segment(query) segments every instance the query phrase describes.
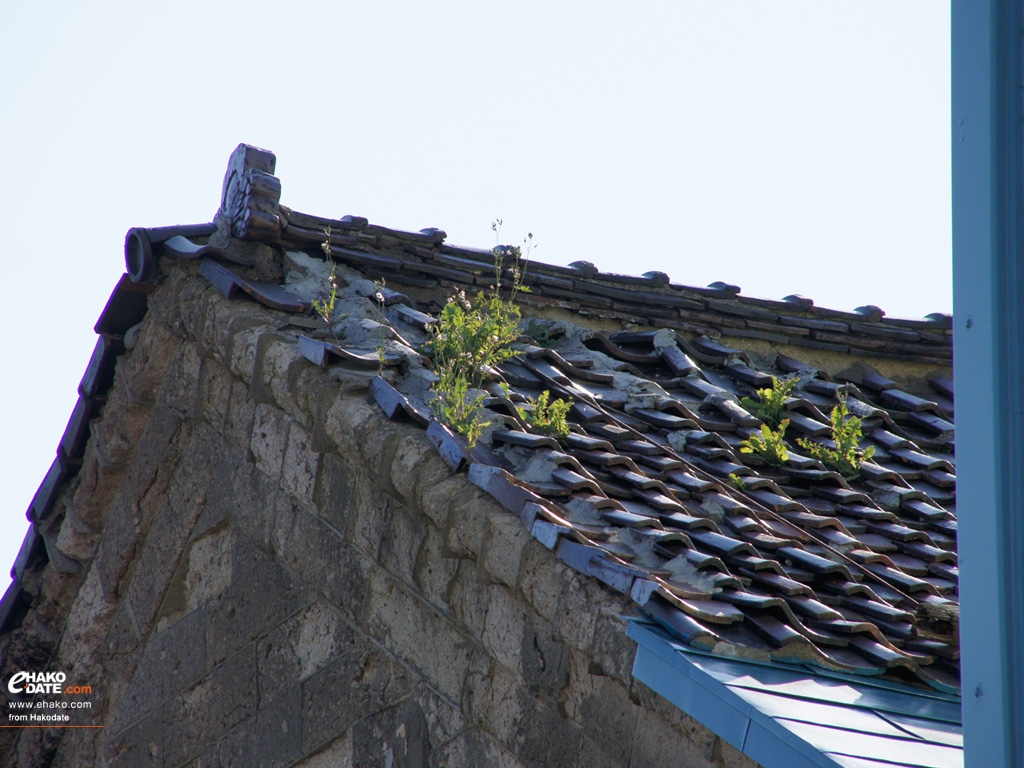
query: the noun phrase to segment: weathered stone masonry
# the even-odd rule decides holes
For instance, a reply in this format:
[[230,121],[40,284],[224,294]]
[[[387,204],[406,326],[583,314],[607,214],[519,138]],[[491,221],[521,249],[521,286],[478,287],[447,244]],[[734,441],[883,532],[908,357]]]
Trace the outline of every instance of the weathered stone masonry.
[[30,666],[63,669],[95,685],[94,729],[29,729],[2,733],[6,766],[214,767],[245,766],[668,766],[754,765],[749,760],[630,677],[633,650],[621,616],[632,610],[626,598],[568,567],[523,529],[520,521],[443,462],[420,428],[387,421],[367,394],[368,376],[338,368],[326,374],[299,356],[286,317],[246,301],[225,299],[186,261],[163,265],[168,277],[151,295],[147,317],[128,337],[102,417],[95,421],[82,468],[57,504],[58,550],[84,565],[82,572],[61,572],[52,563],[31,574],[36,598],[20,626],[2,640],[3,672]]

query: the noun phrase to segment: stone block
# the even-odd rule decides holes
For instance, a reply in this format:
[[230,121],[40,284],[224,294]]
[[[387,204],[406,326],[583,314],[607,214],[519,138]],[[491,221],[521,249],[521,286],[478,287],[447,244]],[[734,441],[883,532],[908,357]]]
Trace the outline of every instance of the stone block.
[[269,478],[276,481],[280,479],[288,444],[288,433],[292,422],[287,415],[273,405],[261,403],[255,407],[250,447],[258,468]]
[[97,462],[103,469],[115,469],[125,467],[133,456],[148,422],[151,409],[149,405],[132,402],[123,381],[117,381],[110,391],[100,419],[94,420],[90,423],[90,444],[95,446]]
[[231,382],[231,391],[228,406],[228,411],[224,426],[224,434],[229,443],[238,449],[248,453],[250,449],[251,440],[256,404],[250,397],[248,386],[243,382],[233,378]]
[[155,401],[170,367],[177,356],[184,341],[174,335],[167,327],[155,322],[144,321],[141,326],[139,338],[135,347],[118,360],[114,386],[122,385],[129,401],[133,403],[150,404]]
[[327,435],[342,452],[352,451],[353,446],[359,446],[365,436],[384,423],[384,418],[378,407],[367,402],[365,391],[365,379],[356,394],[340,394],[328,405],[324,420],[324,428]]
[[453,623],[434,608],[378,569],[372,574],[366,611],[368,630],[390,650],[415,667],[443,694],[456,701],[459,697],[464,677],[472,669],[487,665],[483,652],[470,638],[459,631]]
[[313,754],[294,766],[294,768],[358,768],[354,762],[353,754],[352,735],[351,731],[347,731]]
[[685,738],[659,715],[645,709],[640,712],[632,744],[630,765],[640,766],[655,765],[684,765],[696,768],[711,768],[716,762],[714,753],[715,743],[715,736],[705,729],[706,737],[696,742]]
[[126,729],[113,735],[108,734],[101,751],[104,756],[104,766],[111,768],[161,768],[165,765],[163,743],[165,729],[158,712]]
[[415,567],[412,580],[423,597],[435,605],[443,609],[448,609],[448,595],[451,583],[458,571],[460,560],[446,556],[442,531],[431,523],[424,526],[424,534],[417,551]]
[[566,576],[562,581],[562,591],[555,623],[559,635],[567,644],[577,649],[586,650],[592,646],[596,623],[597,608],[607,597],[604,585],[594,580],[565,568]]
[[477,489],[466,484],[465,479],[454,475],[439,454],[435,452],[425,457],[420,472],[420,481],[417,491],[418,500],[416,505],[421,512],[431,519],[433,523],[443,529],[447,527],[447,520],[450,508],[460,495],[475,497]]
[[211,529],[202,536],[191,541],[186,556],[186,566],[184,584],[184,603],[186,612],[210,603],[230,588],[232,575],[231,539],[229,527],[225,526]]
[[107,598],[114,601],[121,592],[121,583],[134,556],[139,543],[138,531],[139,513],[138,506],[125,496],[119,496],[112,505],[108,514],[103,536],[99,543],[94,564],[98,571]]
[[[630,768],[628,754],[625,762],[619,759],[605,751],[603,746],[592,738],[585,729],[581,741],[576,768]],[[627,750],[632,744],[627,744]]]
[[373,561],[379,558],[381,543],[390,525],[391,518],[393,514],[389,498],[380,494],[375,486],[366,480],[364,475],[354,480],[353,497],[347,511],[347,527],[343,529],[344,539],[354,548]]
[[416,688],[413,697],[423,713],[426,723],[429,743],[436,746],[447,742],[465,729],[467,721],[458,705],[436,691],[429,683],[421,682]]
[[564,709],[567,716],[580,724],[588,737],[599,745],[616,763],[628,764],[640,709],[631,698],[629,687],[620,681],[598,674],[598,670],[583,653],[573,653],[569,686],[564,695]]
[[89,676],[97,663],[106,640],[107,629],[117,605],[106,599],[97,568],[93,567],[88,572],[67,616],[64,626],[64,633],[60,647],[61,668],[70,675],[74,673],[77,678]]
[[203,359],[199,377],[198,404],[198,414],[218,431],[225,430],[225,422],[230,411],[230,402],[232,387],[234,379],[226,366],[214,358]]
[[311,426],[310,415],[305,393],[297,386],[297,382],[303,371],[311,369],[314,365],[299,353],[295,340],[267,334],[258,346],[256,366],[254,370],[254,380],[258,382],[260,391],[268,394],[278,406],[298,422],[306,426]]
[[258,698],[256,688],[249,683],[256,676],[255,645],[249,644],[212,669],[199,683],[168,701],[163,707],[162,718],[165,726],[164,743],[165,765],[179,765],[219,741],[223,735],[256,713]]
[[522,688],[521,679],[504,665],[492,665],[488,674],[474,675],[465,686],[463,702],[464,714],[471,724],[484,728],[506,744],[514,743],[517,731],[523,724],[524,711],[521,698]]
[[338,533],[331,529],[318,518],[300,507],[294,506],[288,512],[277,515],[274,536],[274,550],[283,563],[301,580],[340,608],[354,621],[362,615],[372,561],[357,550],[346,545]]
[[[84,765],[100,765],[99,754],[102,729],[98,728],[90,728],[88,729],[73,729],[77,732],[71,738],[68,733],[61,739],[57,752],[52,762],[47,768],[80,768]],[[98,720],[92,725],[102,725]]]
[[261,701],[270,701],[303,682],[320,669],[327,665],[345,644],[353,641],[354,633],[350,626],[342,620],[335,609],[322,601],[317,601],[269,632],[257,641],[257,655],[259,691]]
[[220,768],[221,763],[219,755],[219,744],[212,744],[204,749],[193,759],[180,768]]
[[95,441],[90,441],[86,445],[82,466],[77,476],[78,484],[68,502],[68,509],[89,526],[97,529],[101,527],[125,474],[124,468],[106,468],[100,465]]
[[192,416],[195,410],[199,389],[202,360],[195,345],[190,343],[182,343],[169,367],[159,394],[159,402],[186,417]]
[[311,437],[308,432],[296,423],[292,423],[289,430],[286,449],[284,454],[281,477],[283,486],[299,500],[312,507],[315,503],[314,494],[320,459],[320,454],[313,450]]
[[259,312],[257,307],[244,301],[228,299],[215,290],[207,290],[202,295],[203,313],[204,321],[199,333],[195,338],[205,349],[224,360],[231,345],[233,325],[241,318],[250,318]]
[[564,582],[574,576],[562,562],[541,544],[532,538],[524,546],[518,585],[528,603],[540,616],[549,621],[555,620],[560,614],[560,603]]
[[501,665],[495,665],[490,674],[475,680],[467,688],[465,703],[466,713],[472,722],[494,734],[500,743],[526,765],[565,766],[570,768],[575,765],[581,734],[579,727],[565,716],[554,699],[524,685],[518,674]]
[[187,688],[204,676],[207,668],[206,637],[207,630],[206,615],[196,610],[162,632],[155,633],[149,638],[129,685],[118,703],[111,729],[115,733],[154,709],[171,696]]
[[323,423],[327,409],[323,403],[332,401],[337,395],[337,385],[329,378],[324,376],[322,370],[302,357],[293,367],[290,373],[292,390],[296,399],[297,406],[303,415],[303,421],[313,434],[315,445],[322,450],[334,450],[333,443],[327,435]]
[[193,435],[168,489],[163,508],[150,529],[128,584],[128,592],[138,620],[145,627],[150,627],[178,566],[193,528],[204,508],[205,490],[219,465],[220,437],[204,424]]
[[106,631],[106,651],[105,658],[108,660],[117,656],[126,656],[137,649],[141,640],[131,607],[129,599],[122,599],[116,607]]
[[394,575],[410,584],[414,583],[414,575],[418,553],[421,545],[427,534],[428,520],[407,509],[397,506],[392,508],[389,523],[381,538],[378,563]]
[[516,587],[524,547],[531,538],[518,519],[490,514],[486,521],[481,566],[494,582],[510,587]]
[[216,470],[221,464],[225,448],[222,436],[208,425],[200,423],[193,429],[187,445],[182,449],[181,459],[167,492],[167,500],[177,512],[187,514],[194,522],[205,498],[205,491]]
[[238,501],[246,483],[254,483],[256,478],[262,478],[240,452],[228,445],[223,445],[217,466],[214,470],[212,479],[206,488],[203,500],[203,508],[192,532],[192,538],[196,539],[208,534],[213,529],[220,529],[229,525]]
[[[152,411],[144,431],[138,439],[131,466],[126,471],[115,503],[127,502],[137,507],[139,514],[135,525],[143,535],[148,529],[164,501],[165,495],[178,466],[182,452],[192,436],[192,427],[170,409],[163,406],[156,406]],[[85,518],[88,523],[93,524],[91,518]]]
[[243,459],[240,454],[232,449],[225,449],[222,459],[222,469],[217,471],[207,490],[205,509],[195,528],[195,536],[201,535],[210,528],[222,526],[229,520],[234,530],[268,554],[273,551],[273,532],[277,515],[291,514],[292,500],[278,485],[256,469],[255,465]]
[[481,509],[481,493],[474,488],[475,493],[469,494],[460,493],[451,501],[446,528],[446,551],[451,556],[477,560],[482,552],[487,516]]
[[259,709],[254,717],[249,718],[224,737],[217,750],[220,768],[283,768],[292,764],[302,753],[302,724],[301,720],[302,704],[301,690],[296,686]]
[[491,592],[501,588],[491,586],[480,580],[477,564],[469,560],[460,560],[458,569],[454,578],[450,581],[446,598],[451,614],[461,629],[474,638],[481,638],[485,630],[489,599]]
[[147,315],[151,320],[170,327],[175,334],[179,336],[185,334],[181,322],[179,307],[176,298],[180,291],[185,276],[180,270],[171,275],[167,275],[149,296],[147,303]]
[[317,671],[302,683],[303,752],[308,752],[319,749],[363,718],[394,706],[410,694],[414,684],[413,676],[398,659],[361,635],[355,634],[338,650],[331,662]]
[[253,381],[254,371],[260,339],[267,329],[261,323],[255,322],[250,318],[242,316],[237,319],[232,330],[232,339],[229,356],[226,362],[234,375],[251,385]]
[[394,425],[392,431],[386,459],[376,464],[379,470],[381,480],[390,484],[390,490],[402,501],[408,505],[414,504],[417,497],[421,477],[424,473],[423,461],[429,455],[436,455],[436,450],[421,430],[402,426]]
[[555,638],[551,625],[532,612],[528,612],[524,625],[520,651],[520,673],[525,685],[553,694],[561,690],[568,680],[570,653],[566,645]]
[[321,465],[315,497],[315,507],[323,519],[333,528],[338,531],[345,531],[348,527],[349,509],[353,493],[352,486],[352,471],[347,461],[332,453],[326,453],[321,456]]
[[536,695],[521,688],[520,699],[523,704],[523,718],[516,733],[516,737],[512,751],[526,764],[541,765],[552,768],[575,768],[582,732],[580,726],[562,715],[555,701],[543,695]]
[[233,529],[231,547],[232,572],[230,587],[203,610],[208,613],[207,647],[211,664],[216,664],[309,603],[308,593],[281,565],[253,546],[251,542],[240,536]]
[[427,764],[427,758],[430,748],[424,716],[415,700],[407,700],[405,704],[376,714],[358,721],[352,728],[353,761],[357,766],[369,768],[376,766],[383,768],[424,768]]
[[602,673],[625,683],[629,683],[632,678],[632,668],[637,644],[626,636],[626,622],[622,614],[635,611],[629,605],[615,601],[595,609],[597,613],[593,642],[590,649],[593,663],[598,665]]
[[[194,274],[180,281],[176,289],[176,296],[171,300],[174,306],[169,310],[173,314],[175,308],[180,321],[179,330],[196,341],[201,340],[205,323],[205,315],[206,303],[204,299],[204,294],[215,292],[215,288],[203,277]],[[169,318],[173,324],[175,319]]]
[[427,764],[432,768],[478,768],[483,765],[492,768],[524,768],[529,763],[522,763],[511,753],[499,745],[492,736],[478,729],[472,729],[461,734],[456,738],[431,753]]
[[[91,559],[99,541],[99,533],[94,527],[89,525],[70,509],[66,509],[56,536],[56,547],[59,553],[80,563],[86,563]],[[47,533],[48,538],[53,534]],[[52,517],[50,523],[55,522]]]
[[487,586],[480,585],[478,589],[485,589],[490,593],[482,638],[483,644],[494,657],[508,669],[518,674],[520,670],[520,655],[526,633],[527,608],[516,596],[507,589],[499,586]]

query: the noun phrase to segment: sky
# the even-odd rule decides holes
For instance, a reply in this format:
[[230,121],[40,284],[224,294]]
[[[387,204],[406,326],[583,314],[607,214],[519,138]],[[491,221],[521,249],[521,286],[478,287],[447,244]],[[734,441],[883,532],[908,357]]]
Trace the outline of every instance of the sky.
[[400,230],[439,226],[453,243],[487,248],[495,244],[490,221],[503,218],[502,241],[515,243],[532,231],[538,260],[559,265],[586,259],[607,273],[667,272],[676,283],[699,286],[720,280],[741,286],[744,294],[777,299],[795,292],[836,310],[874,303],[896,318],[951,311],[949,39],[949,4],[932,0],[863,0],[848,2],[650,0],[644,3],[474,2],[229,2],[185,0],[169,3],[4,0],[0,5],[0,146],[6,148],[0,194],[2,264],[7,275],[0,314],[4,334],[0,394],[6,412],[0,449],[0,569],[13,562],[27,525],[23,514],[53,458],[95,341],[92,327],[123,270],[123,238],[129,227],[209,222],[217,210],[226,160],[240,141],[274,151],[285,206],[330,218],[351,214]]

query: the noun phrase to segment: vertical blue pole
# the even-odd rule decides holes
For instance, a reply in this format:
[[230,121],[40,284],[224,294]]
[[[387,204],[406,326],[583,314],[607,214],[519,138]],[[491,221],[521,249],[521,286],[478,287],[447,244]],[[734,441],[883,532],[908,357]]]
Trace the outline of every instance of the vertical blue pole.
[[954,329],[957,450],[963,705],[966,767],[1024,768],[1024,721],[1024,481],[1024,349],[1021,330],[1024,322],[1022,161],[1024,157],[1022,122],[1022,10],[1020,0],[951,0]]

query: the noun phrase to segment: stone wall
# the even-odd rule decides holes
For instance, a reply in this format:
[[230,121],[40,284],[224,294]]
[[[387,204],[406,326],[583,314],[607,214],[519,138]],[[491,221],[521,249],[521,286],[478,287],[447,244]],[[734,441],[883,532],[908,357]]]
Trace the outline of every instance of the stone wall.
[[299,356],[285,317],[242,299],[226,300],[189,266],[178,264],[151,297],[147,318],[130,337],[103,414],[94,424],[84,463],[52,515],[56,547],[83,567],[40,566],[29,581],[37,596],[18,629],[0,640],[4,680],[12,669],[47,666],[94,685],[93,729],[8,729],[1,744],[8,766],[161,768],[383,766],[751,766],[755,764],[629,676],[635,647],[624,632],[629,603],[615,592],[569,568],[524,530],[520,522],[462,476],[452,474],[418,427],[388,422],[367,394],[368,376],[337,370],[326,374]]

